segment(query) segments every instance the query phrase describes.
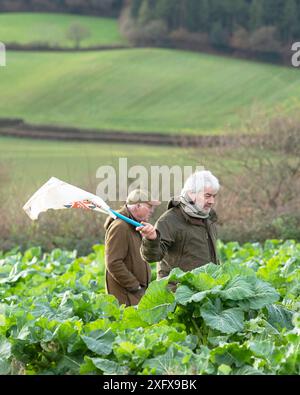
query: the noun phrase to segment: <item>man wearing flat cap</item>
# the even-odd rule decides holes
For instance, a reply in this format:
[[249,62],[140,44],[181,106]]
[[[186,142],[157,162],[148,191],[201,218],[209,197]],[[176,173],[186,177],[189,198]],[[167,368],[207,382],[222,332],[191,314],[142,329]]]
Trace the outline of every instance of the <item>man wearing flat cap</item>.
[[[151,270],[149,264],[141,257],[140,250],[142,241],[142,237],[135,227],[120,219],[108,217],[105,223],[104,227],[106,231],[105,238],[105,254],[106,276],[106,288],[108,293],[113,295],[119,300],[120,304],[125,304],[126,306],[137,305],[144,294],[151,280]],[[125,204],[118,212],[136,221],[143,223],[147,223],[153,213],[156,206],[160,205],[160,202],[151,198],[147,190],[136,189],[129,193]]]

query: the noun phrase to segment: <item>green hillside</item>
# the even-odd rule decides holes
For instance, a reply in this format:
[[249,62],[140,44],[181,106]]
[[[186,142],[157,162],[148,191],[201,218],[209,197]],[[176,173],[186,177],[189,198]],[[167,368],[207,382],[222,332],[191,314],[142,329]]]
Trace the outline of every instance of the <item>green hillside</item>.
[[238,132],[248,118],[260,114],[270,115],[297,108],[300,102],[299,73],[296,69],[208,55],[171,50],[155,49],[132,49],[123,50],[77,53],[62,53],[8,52],[7,67],[0,70],[0,117],[21,117],[32,123],[49,124],[132,131],[145,131],[199,134],[226,134],[227,126],[234,127]]
[[57,46],[72,47],[74,43],[66,38],[65,34],[69,26],[74,23],[78,23],[89,30],[90,36],[82,41],[81,47],[101,45],[123,44],[127,42],[120,35],[118,27],[118,23],[116,19],[92,17],[66,14],[36,13],[0,13],[0,41],[7,43],[31,44],[46,43]]

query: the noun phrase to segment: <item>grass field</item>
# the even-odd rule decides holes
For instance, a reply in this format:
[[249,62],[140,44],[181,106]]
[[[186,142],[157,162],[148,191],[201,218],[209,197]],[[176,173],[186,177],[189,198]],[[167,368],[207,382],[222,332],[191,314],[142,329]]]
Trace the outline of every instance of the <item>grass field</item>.
[[48,124],[131,131],[146,131],[197,134],[224,134],[234,128],[240,133],[240,127],[248,118],[262,114],[268,116],[298,108],[300,103],[299,71],[295,69],[208,55],[180,51],[156,49],[134,49],[97,52],[77,53],[53,53],[9,52],[7,56],[7,68],[0,68],[0,117],[21,117],[32,123]]
[[[51,141],[28,140],[9,138],[0,138],[1,156],[0,162],[8,172],[8,179],[6,191],[8,196],[23,195],[28,198],[32,192],[49,179],[52,175],[79,186],[85,186],[91,188],[97,184],[96,173],[99,166],[108,165],[112,165],[118,170],[118,157],[124,157],[128,158],[128,165],[132,166],[136,164],[141,164],[146,166],[150,163],[162,162],[166,157],[166,149],[157,147],[154,151],[142,146],[115,145],[103,144],[59,142],[59,144]],[[179,156],[179,150],[170,149],[168,152],[169,163],[176,163]]]
[[6,44],[11,43],[28,44],[47,43],[53,46],[72,47],[74,44],[70,40],[66,38],[65,34],[69,26],[74,22],[86,27],[90,31],[90,36],[82,41],[81,47],[101,45],[125,44],[126,40],[122,38],[119,32],[117,20],[115,19],[65,14],[37,13],[0,13],[0,40]]
[[[149,188],[151,180],[151,166],[180,166],[183,172],[184,166],[192,166],[194,171],[198,165],[210,170],[224,182],[230,175],[226,171],[236,173],[241,171],[239,158],[243,155],[241,150],[224,149],[217,154],[214,148],[186,148],[117,144],[84,143],[80,142],[60,142],[0,137],[0,188],[2,196],[6,196],[11,201],[12,197],[17,197],[24,201],[30,197],[32,193],[51,177],[55,176],[80,187],[85,187],[95,194],[97,185],[102,179],[96,177],[97,169],[101,166],[113,166],[116,172],[117,183],[119,179],[119,158],[127,158],[128,171],[133,166],[143,166],[148,170]],[[276,159],[276,154],[265,151],[265,154]],[[139,176],[137,175],[128,181],[128,186]],[[7,176],[1,181],[1,173]]]
[[193,150],[179,149],[181,148],[150,147],[138,145],[86,143],[74,142],[58,142],[0,137],[0,163],[8,177],[4,191],[10,196],[23,195],[26,200],[32,192],[53,176],[57,177],[79,186],[94,187],[100,180],[96,178],[97,167],[110,165],[114,167],[118,177],[119,167],[119,158],[128,158],[128,168],[139,164],[148,168],[152,165],[185,166],[207,165],[213,163],[213,158],[210,159],[209,150],[205,151],[201,157],[195,154]]

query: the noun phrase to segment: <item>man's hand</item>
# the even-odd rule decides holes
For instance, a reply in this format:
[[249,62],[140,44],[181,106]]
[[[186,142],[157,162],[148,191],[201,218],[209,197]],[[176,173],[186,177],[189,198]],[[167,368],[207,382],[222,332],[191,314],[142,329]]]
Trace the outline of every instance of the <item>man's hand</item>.
[[140,222],[145,226],[141,227],[137,227],[136,230],[139,231],[142,236],[149,240],[155,240],[157,237],[157,233],[153,225],[150,224],[145,222]]
[[146,288],[147,287],[142,286],[138,286],[140,287],[136,290],[131,292],[135,295],[138,296],[143,296],[145,294]]

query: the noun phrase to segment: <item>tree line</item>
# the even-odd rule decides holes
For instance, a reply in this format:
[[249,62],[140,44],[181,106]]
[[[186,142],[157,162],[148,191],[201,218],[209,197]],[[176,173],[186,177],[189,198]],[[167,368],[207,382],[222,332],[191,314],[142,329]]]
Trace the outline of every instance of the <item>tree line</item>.
[[162,39],[167,36],[196,41],[218,47],[232,47],[247,50],[273,52],[280,51],[292,42],[300,40],[300,0],[131,0],[127,3],[130,10],[127,14],[127,19],[131,19],[131,30],[127,29],[134,40],[151,38]]
[[300,0],[0,0],[0,11],[31,11],[64,12],[117,17],[121,15],[120,22],[121,31],[133,44],[142,45],[149,44],[180,47],[183,43],[183,47],[199,50],[208,48],[230,49],[247,52],[278,54],[288,56],[292,42],[300,41]]

